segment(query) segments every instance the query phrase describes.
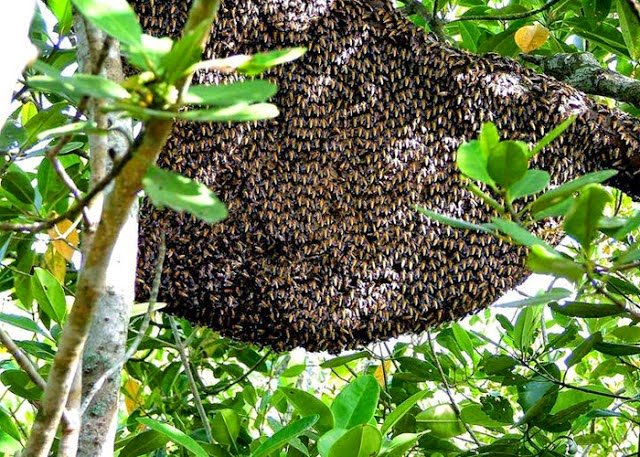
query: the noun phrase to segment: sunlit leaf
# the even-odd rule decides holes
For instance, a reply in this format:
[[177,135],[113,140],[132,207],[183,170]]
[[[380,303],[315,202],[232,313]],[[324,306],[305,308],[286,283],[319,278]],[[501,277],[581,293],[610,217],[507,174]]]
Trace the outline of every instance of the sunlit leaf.
[[143,181],[144,190],[146,194],[156,206],[167,206],[177,211],[185,211],[208,223],[216,223],[225,219],[228,215],[225,205],[204,185],[176,173],[153,166],[148,169]]

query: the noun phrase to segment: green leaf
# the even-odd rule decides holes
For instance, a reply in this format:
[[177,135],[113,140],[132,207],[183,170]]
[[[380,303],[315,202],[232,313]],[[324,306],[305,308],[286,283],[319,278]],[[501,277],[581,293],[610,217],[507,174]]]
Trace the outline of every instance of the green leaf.
[[543,170],[527,170],[524,176],[518,181],[513,184],[509,189],[509,197],[513,200],[535,194],[542,191],[549,185],[550,177],[549,173]]
[[19,451],[23,448],[22,444],[10,435],[3,430],[0,430],[0,453],[9,455],[13,455]]
[[592,401],[584,401],[571,406],[568,408],[562,410],[555,415],[548,414],[535,424],[544,430],[552,432],[563,432],[571,430],[573,421],[574,421],[579,417],[584,415],[590,412],[592,408],[591,407]]
[[572,115],[565,120],[553,129],[548,133],[540,140],[537,143],[532,149],[529,154],[529,157],[533,157],[536,155],[544,148],[552,142],[558,137],[569,127],[575,122],[577,116]]
[[61,102],[53,105],[46,109],[41,111],[30,119],[24,127],[26,132],[26,138],[23,145],[23,148],[28,148],[38,141],[39,134],[43,131],[59,127],[67,122],[67,116],[64,115],[62,111],[68,106],[67,103]]
[[571,208],[567,214],[563,225],[566,233],[577,241],[586,249],[590,246],[598,231],[598,223],[603,214],[604,207],[612,200],[612,196],[601,186],[597,184],[589,184],[582,188],[579,195],[574,202]]
[[64,321],[66,314],[66,303],[64,291],[57,279],[48,271],[41,268],[35,268],[33,276],[31,278],[31,284],[33,295],[38,304],[44,313],[61,326]]
[[239,435],[241,427],[241,422],[237,413],[231,409],[223,409],[218,411],[211,421],[211,431],[214,438],[220,444],[229,446],[235,443]]
[[528,166],[528,151],[525,143],[518,141],[504,141],[499,143],[498,147],[494,148],[488,157],[487,170],[489,175],[497,184],[506,189],[523,178],[527,172]]
[[572,295],[572,291],[562,288],[552,288],[552,289],[532,297],[530,297],[520,300],[502,303],[498,303],[494,306],[509,308],[523,308],[527,306],[541,305],[566,298]]
[[491,419],[504,424],[513,424],[513,409],[508,399],[498,394],[489,394],[482,396],[480,399],[481,405],[481,410]]
[[0,405],[0,430],[2,430],[8,434],[12,437],[17,440],[21,440],[21,434],[17,426],[14,422],[9,412]]
[[249,80],[229,84],[209,85],[196,85],[189,88],[183,99],[184,104],[228,106],[240,103],[251,103],[264,102],[277,93],[277,85],[264,80]]
[[368,423],[374,416],[375,411],[377,407],[380,391],[380,387],[374,376],[362,376],[357,378],[347,385],[334,400],[331,407],[334,417],[336,428],[340,428],[349,429],[357,425]]
[[476,140],[471,141],[463,144],[458,148],[456,162],[457,167],[463,174],[471,179],[482,182],[491,186],[495,186],[495,183],[489,174],[488,169],[488,161],[489,155],[483,151],[480,142]]
[[159,69],[163,76],[163,80],[169,84],[173,84],[181,78],[189,73],[193,65],[199,61],[203,52],[202,47],[202,38],[211,26],[210,21],[204,21],[177,41],[172,43],[170,51],[163,53],[159,59]]
[[536,273],[547,274],[551,274],[560,277],[564,277],[576,283],[582,279],[584,272],[582,265],[566,258],[556,251],[552,251],[540,245],[535,245],[530,248],[529,255],[527,259],[527,265],[530,270]]
[[381,456],[386,457],[401,457],[407,455],[407,452],[417,444],[420,434],[412,433],[402,433],[394,437],[389,443],[385,445],[380,453]]
[[47,4],[49,8],[53,13],[58,21],[57,28],[58,32],[62,35],[66,35],[69,31],[73,25],[73,21],[72,8],[70,0],[47,0]]
[[504,373],[509,371],[513,368],[518,364],[517,360],[507,355],[501,354],[503,355],[490,355],[487,357],[483,358],[480,368],[488,375],[495,375]]
[[476,360],[478,356],[474,350],[474,345],[466,330],[457,323],[451,324],[451,329],[456,342],[463,351],[466,352],[472,361]]
[[572,195],[588,184],[600,183],[605,181],[616,175],[618,171],[612,170],[605,170],[587,174],[575,179],[547,192],[534,201],[531,207],[532,212],[536,213],[550,207],[558,204]]
[[[563,389],[558,395],[556,403],[551,411],[552,414],[556,414],[575,405],[589,400],[593,409],[604,409],[613,403],[614,399],[611,398],[612,392],[603,386],[598,384],[591,385],[581,385],[580,387],[595,393],[586,392],[570,389]],[[609,396],[598,395],[601,393]]]
[[553,311],[565,316],[571,317],[592,318],[599,318],[617,315],[624,313],[624,309],[619,306],[614,304],[600,303],[574,302],[569,302],[561,306],[557,304],[553,304],[550,306]]
[[[3,191],[4,190],[13,196],[19,202],[30,205],[33,204],[35,197],[35,192],[31,183],[31,181],[23,171],[10,171],[5,174],[1,183]],[[16,167],[15,170],[19,170]]]
[[525,246],[530,247],[536,245],[540,245],[545,247],[548,249],[553,249],[548,244],[513,221],[497,218],[492,218],[492,223],[498,230],[507,235],[516,243]]
[[253,457],[259,457],[266,456],[281,448],[289,442],[313,426],[319,418],[318,414],[313,416],[305,417],[284,427],[261,444],[251,455]]
[[278,108],[274,105],[269,103],[258,103],[254,104],[240,103],[227,107],[181,111],[176,112],[170,111],[165,111],[139,107],[135,105],[123,104],[122,103],[114,106],[113,110],[121,110],[129,112],[133,116],[142,119],[149,119],[153,118],[171,120],[180,119],[198,122],[245,122],[269,119],[277,117],[279,114]]
[[441,223],[455,228],[467,230],[471,230],[483,232],[491,232],[487,227],[473,223],[468,222],[463,220],[443,215],[427,209],[420,206],[416,206],[416,210],[422,214],[436,221]]
[[480,134],[478,138],[483,155],[484,156],[489,157],[493,150],[499,146],[500,142],[500,138],[499,133],[496,126],[491,122],[483,123],[481,127]]
[[176,211],[185,211],[208,223],[216,223],[225,219],[228,215],[225,205],[204,185],[176,173],[151,166],[143,180],[143,186],[146,194],[156,206],[167,206]]
[[322,434],[334,427],[334,418],[330,408],[320,400],[309,393],[302,390],[290,387],[281,387],[280,389],[290,402],[298,414],[303,417],[317,414],[319,418],[315,425],[316,430]]
[[96,26],[122,43],[136,47],[141,45],[142,29],[138,21],[136,14],[126,0],[110,0],[106,2],[102,0],[72,0],[74,5],[82,15],[88,19]]
[[48,335],[38,324],[28,317],[24,316],[16,315],[12,314],[0,313],[0,321],[11,325],[43,336],[48,337]]
[[335,357],[325,361],[319,365],[320,367],[326,369],[331,368],[335,368],[346,364],[363,358],[368,357],[369,354],[365,351],[361,351],[348,355]]
[[635,355],[640,354],[640,346],[634,345],[619,344],[603,342],[600,342],[594,345],[594,347],[597,351],[607,355],[618,356],[624,356]]
[[464,425],[458,418],[450,404],[441,404],[429,407],[415,416],[416,426],[418,430],[430,430],[430,433],[439,438],[449,439],[462,434],[466,432]]
[[76,74],[70,77],[58,76],[38,75],[32,76],[27,79],[27,83],[30,87],[39,91],[66,95],[72,100],[77,100],[83,96],[87,96],[104,99],[123,100],[130,98],[129,92],[120,85],[111,80],[100,76],[87,74]]
[[239,72],[251,76],[259,74],[275,66],[281,65],[296,60],[301,57],[306,53],[307,49],[303,47],[297,47],[293,48],[288,48],[261,53],[257,53],[251,56],[235,56],[238,57],[249,57],[245,59],[236,67]]
[[539,307],[528,307],[521,310],[517,317],[513,333],[513,339],[516,347],[522,350],[526,350],[530,348],[535,339],[535,336],[539,327],[540,317],[543,309]]
[[417,402],[425,397],[430,392],[425,389],[414,394],[399,405],[388,414],[381,427],[381,432],[383,435],[390,431],[395,424],[401,419],[415,406]]
[[429,380],[434,381],[440,381],[441,379],[440,375],[436,366],[429,361],[423,360],[413,357],[398,357],[396,360],[401,363],[402,372],[396,373],[395,377],[397,377],[404,373],[409,373],[421,381],[425,381]]
[[587,355],[594,349],[594,345],[598,343],[602,342],[602,336],[601,332],[596,332],[585,339],[574,349],[570,355],[565,358],[565,363],[568,368],[573,366],[577,364]]
[[461,409],[461,417],[462,421],[468,424],[473,425],[478,425],[489,428],[503,427],[508,424],[497,421],[488,416],[482,409],[482,405],[472,404],[465,407]]
[[27,137],[25,129],[20,126],[18,122],[13,119],[8,119],[0,131],[0,151],[6,151],[17,148],[18,148],[27,141]]
[[526,415],[519,420],[518,425],[525,424],[534,421],[549,412],[553,407],[556,401],[558,394],[558,385],[544,378],[536,376],[529,382],[518,388],[518,401]]
[[329,450],[328,457],[374,457],[378,455],[382,444],[382,436],[379,430],[375,427],[369,424],[360,424],[350,429],[335,441]]
[[610,235],[617,240],[620,241],[624,240],[627,235],[640,227],[640,211],[635,211],[631,217],[623,219],[624,222],[622,226]]
[[137,418],[138,422],[168,437],[173,442],[180,445],[198,457],[208,457],[208,453],[191,437],[171,425],[150,419],[145,417]]
[[162,62],[166,55],[171,52],[173,45],[173,40],[168,37],[155,37],[144,33],[141,37],[141,45],[129,45],[126,53],[129,63],[138,68],[144,70],[149,71],[154,74],[161,74],[161,68]]
[[620,28],[626,45],[633,60],[640,60],[640,12],[634,7],[634,3],[630,0],[617,0],[617,10],[620,23]]
[[119,452],[118,457],[134,457],[148,454],[157,449],[164,447],[169,440],[169,437],[155,430],[147,430],[134,436],[131,440],[129,440],[122,450]]

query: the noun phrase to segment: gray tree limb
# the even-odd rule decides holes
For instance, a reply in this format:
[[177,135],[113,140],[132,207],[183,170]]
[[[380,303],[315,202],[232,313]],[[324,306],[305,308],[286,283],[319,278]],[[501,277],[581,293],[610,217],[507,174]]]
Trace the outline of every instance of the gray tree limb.
[[[137,248],[137,202],[134,203],[127,216],[108,265],[104,289],[100,294],[83,355],[82,368],[82,397],[92,390],[95,383],[105,375],[124,355],[131,306],[133,302]],[[112,456],[116,428],[121,374],[119,369],[109,373],[103,384],[95,394],[91,407],[81,412],[82,418],[78,441],[78,456]],[[108,174],[113,158],[123,158],[130,146],[127,138],[132,136],[132,120],[100,112],[100,101],[92,100],[89,109],[89,117],[101,128],[112,128],[108,135],[90,135],[90,149],[92,182],[94,186]],[[78,15],[75,22],[78,33],[78,57],[84,72],[91,71],[100,57],[107,36]],[[107,53],[102,66],[101,75],[118,82],[124,78],[118,44],[114,42]],[[90,204],[91,221],[97,221],[102,207],[103,198],[98,198]],[[83,241],[85,253],[90,246],[91,234],[95,227],[90,227]]]
[[574,87],[579,90],[592,95],[598,95],[613,98],[619,101],[628,103],[640,108],[640,81],[620,74],[614,71],[601,67],[596,58],[590,53],[563,53],[543,58],[535,56],[524,56],[525,60],[535,63],[540,66],[545,73]]

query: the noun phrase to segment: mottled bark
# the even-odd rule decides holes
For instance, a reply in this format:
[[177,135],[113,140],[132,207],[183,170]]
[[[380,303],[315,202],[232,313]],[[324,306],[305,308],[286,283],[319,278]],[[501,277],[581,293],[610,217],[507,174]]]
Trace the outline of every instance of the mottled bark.
[[620,74],[607,68],[603,68],[594,56],[590,53],[582,53],[566,54],[562,53],[543,58],[537,57],[527,57],[526,59],[534,62],[541,66],[545,73],[578,89],[589,94],[610,97],[622,102],[626,102],[640,108],[640,81]]

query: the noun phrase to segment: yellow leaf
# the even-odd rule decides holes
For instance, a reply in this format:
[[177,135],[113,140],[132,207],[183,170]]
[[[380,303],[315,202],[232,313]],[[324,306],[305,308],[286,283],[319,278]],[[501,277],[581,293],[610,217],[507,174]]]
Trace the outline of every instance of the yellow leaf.
[[55,249],[53,245],[49,245],[44,255],[44,265],[47,270],[51,272],[56,279],[62,284],[64,284],[64,280],[66,273],[66,268],[67,264],[64,257]]
[[141,383],[133,378],[129,378],[125,383],[124,387],[125,399],[125,405],[128,412],[130,414],[142,404],[139,399]]
[[536,23],[536,24],[521,27],[515,34],[514,38],[517,45],[523,52],[528,53],[541,47],[547,40],[549,36],[549,30],[540,24]]
[[79,243],[79,235],[77,230],[75,227],[71,228],[73,224],[70,220],[66,219],[60,222],[48,231],[49,237],[53,240],[52,242],[54,247],[66,260],[70,262]]
[[391,365],[391,361],[387,360],[383,362],[384,364],[384,370],[383,368],[383,364],[381,363],[377,368],[374,374],[375,379],[377,380],[381,387],[385,388],[385,372],[388,377],[392,364]]

